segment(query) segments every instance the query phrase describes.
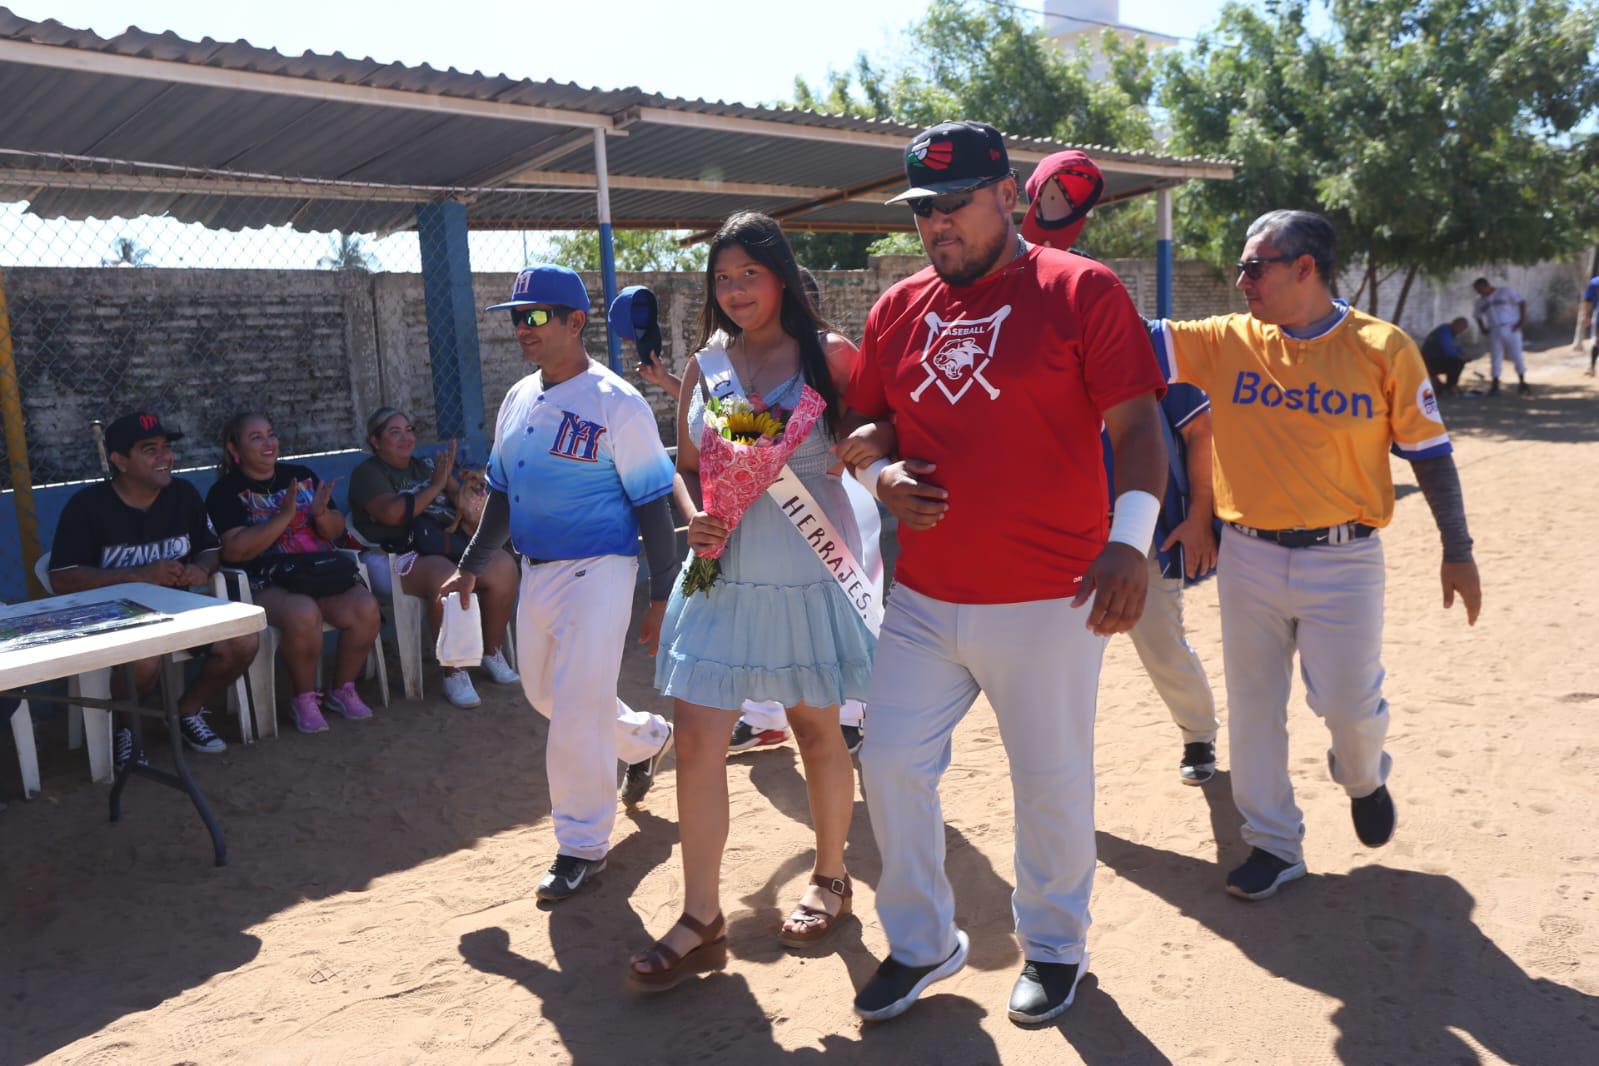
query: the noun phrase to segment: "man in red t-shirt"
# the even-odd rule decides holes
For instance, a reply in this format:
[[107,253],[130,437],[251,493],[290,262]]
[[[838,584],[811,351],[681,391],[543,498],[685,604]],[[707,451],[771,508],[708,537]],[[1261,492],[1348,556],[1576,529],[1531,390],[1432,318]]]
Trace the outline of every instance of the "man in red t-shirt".
[[[909,190],[894,198],[912,209],[932,266],[885,292],[869,316],[847,404],[866,419],[894,420],[899,461],[882,460],[858,475],[900,521],[897,585],[888,601],[868,701],[870,727],[861,755],[865,794],[884,865],[876,901],[891,953],[854,1001],[858,1015],[877,1021],[903,1013],[927,986],[961,969],[967,955],[967,936],[954,925],[954,897],[944,870],[944,829],[938,795],[954,729],[982,690],[993,707],[1010,760],[1016,815],[1015,914],[1026,963],[1011,996],[1009,1017],[1022,1024],[1043,1024],[1067,1009],[1086,965],[1085,941],[1094,864],[1093,727],[1100,662],[1107,636],[1132,629],[1142,609],[1148,579],[1145,561],[1167,469],[1157,401],[1164,388],[1142,321],[1115,273],[1095,261],[1023,242],[1014,225],[1017,185],[1000,134],[979,122],[949,122],[917,134],[906,153]],[[1113,442],[1119,489],[1115,527],[1107,530],[1105,473],[1099,436],[1102,420]]]

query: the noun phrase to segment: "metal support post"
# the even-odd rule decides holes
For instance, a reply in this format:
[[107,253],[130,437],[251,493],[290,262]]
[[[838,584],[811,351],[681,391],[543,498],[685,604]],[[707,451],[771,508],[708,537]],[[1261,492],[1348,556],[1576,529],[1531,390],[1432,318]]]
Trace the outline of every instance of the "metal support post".
[[0,272],[0,414],[3,418],[17,529],[27,587],[31,598],[41,598],[45,593],[33,571],[41,552],[37,516],[33,495],[22,402],[15,360],[3,272]]
[[[597,199],[603,295],[603,302],[599,316],[602,321],[606,320],[609,308],[617,293],[617,283],[612,228],[606,141],[604,130],[596,128],[593,132],[595,169],[597,180]],[[610,367],[614,372],[621,373],[621,338],[611,331],[606,323]]]
[[470,443],[471,460],[479,464],[487,459],[487,440],[476,305],[467,235],[467,207],[460,203],[446,200],[417,207],[417,233],[420,249],[431,368],[438,436],[442,439],[461,438]]
[[1171,317],[1173,297],[1172,197],[1170,188],[1162,188],[1156,194],[1157,230],[1156,253],[1156,286],[1157,290],[1156,317],[1164,319]]

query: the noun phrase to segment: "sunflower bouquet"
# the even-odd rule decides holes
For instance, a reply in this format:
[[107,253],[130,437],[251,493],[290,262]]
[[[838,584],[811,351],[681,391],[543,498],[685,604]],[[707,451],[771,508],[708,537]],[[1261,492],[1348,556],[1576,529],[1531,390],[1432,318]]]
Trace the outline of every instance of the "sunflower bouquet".
[[[790,456],[803,442],[825,410],[825,400],[807,385],[793,411],[757,405],[743,398],[713,398],[707,401],[704,427],[700,441],[700,474],[704,510],[733,529],[780,475]],[[720,578],[720,557],[726,549],[726,541],[709,552],[698,553],[685,572],[681,587],[685,596],[709,590]]]

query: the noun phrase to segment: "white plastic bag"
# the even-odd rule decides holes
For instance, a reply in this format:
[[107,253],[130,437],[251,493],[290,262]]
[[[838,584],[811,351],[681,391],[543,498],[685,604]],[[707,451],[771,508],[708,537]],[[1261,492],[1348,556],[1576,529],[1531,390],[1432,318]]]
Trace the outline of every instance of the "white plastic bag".
[[443,599],[443,613],[436,646],[436,657],[441,666],[455,668],[481,665],[483,654],[482,623],[477,595],[472,595],[469,608],[462,608],[460,594],[452,593]]

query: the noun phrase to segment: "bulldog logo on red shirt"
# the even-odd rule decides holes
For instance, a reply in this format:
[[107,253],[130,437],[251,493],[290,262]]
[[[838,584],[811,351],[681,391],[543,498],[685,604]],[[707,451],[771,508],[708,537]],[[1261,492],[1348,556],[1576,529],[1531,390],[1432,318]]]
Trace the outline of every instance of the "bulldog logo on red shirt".
[[946,322],[930,311],[923,319],[929,329],[921,363],[928,376],[909,396],[917,403],[930,386],[936,384],[952,404],[957,403],[976,382],[992,399],[1000,396],[1000,390],[987,380],[983,372],[993,360],[1002,323],[1009,315],[1011,307],[1007,305],[990,315],[977,319],[958,319]]

